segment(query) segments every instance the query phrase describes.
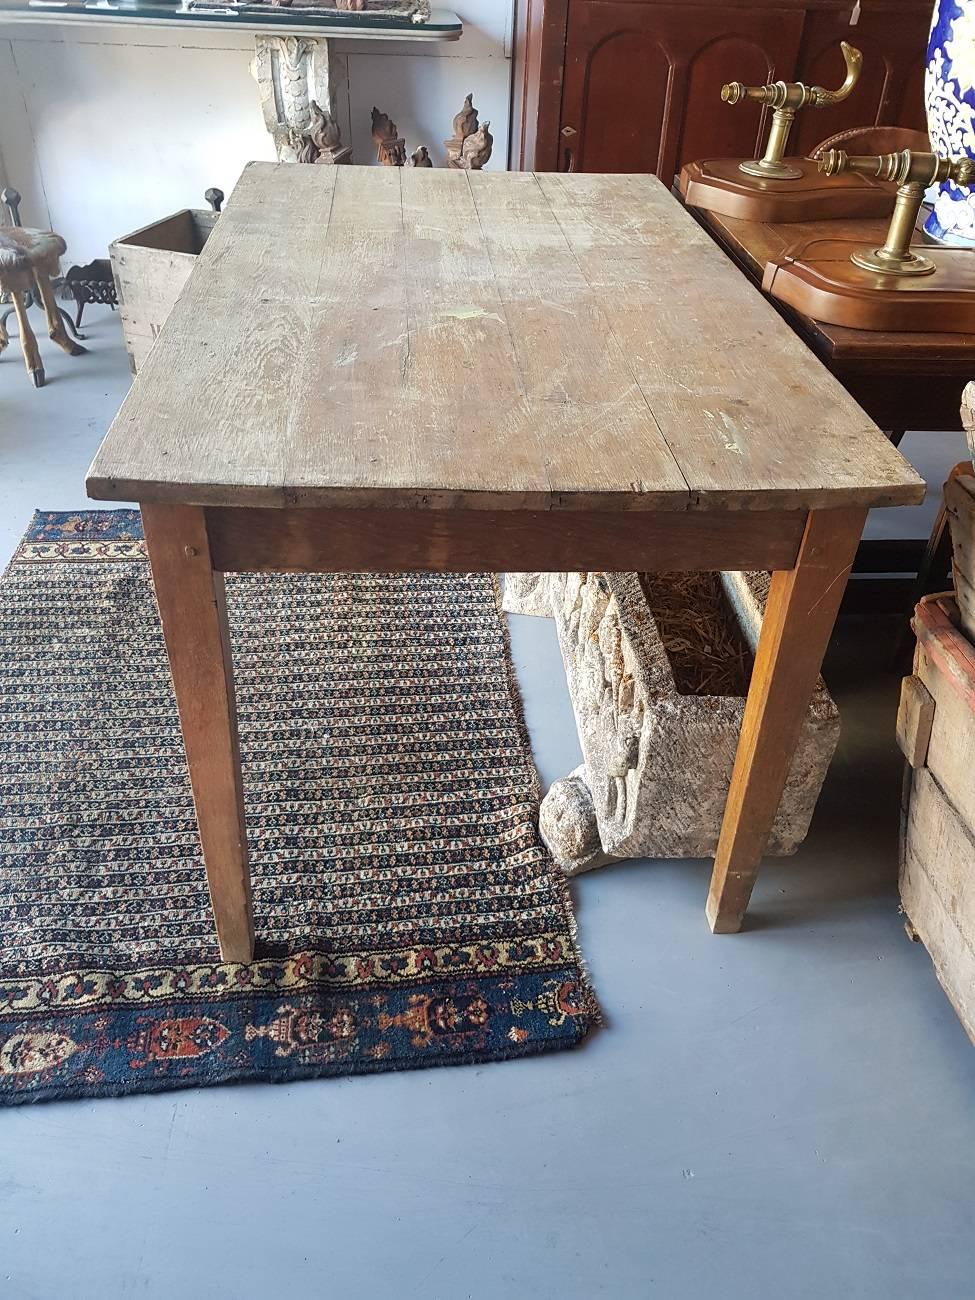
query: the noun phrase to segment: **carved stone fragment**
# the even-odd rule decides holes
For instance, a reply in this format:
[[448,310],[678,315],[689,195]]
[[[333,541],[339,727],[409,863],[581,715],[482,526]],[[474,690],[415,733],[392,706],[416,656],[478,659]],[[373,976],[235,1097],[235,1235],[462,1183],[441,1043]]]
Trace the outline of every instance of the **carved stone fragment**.
[[[515,584],[507,574],[505,608],[530,605],[538,609],[546,592],[556,625],[585,764],[551,789],[542,805],[540,823],[544,837],[559,864],[570,874],[613,860],[636,857],[708,857],[715,851],[744,710],[744,695],[681,694],[671,661],[638,574],[569,573],[518,575]],[[769,853],[791,854],[804,839],[839,733],[839,716],[821,680],[811,703],[770,840]],[[756,644],[768,588],[768,574],[719,574],[728,609],[751,648]],[[578,787],[580,781],[589,789],[589,804]],[[598,853],[593,844],[593,823],[598,836]]]
[[607,864],[614,860],[602,851],[594,805],[583,765],[553,784],[541,805],[540,814],[540,831],[545,842],[556,861],[571,875]]
[[[278,161],[298,162],[301,151],[309,152],[305,134],[313,125],[312,104],[323,106],[318,111],[334,120],[335,106],[343,102],[343,89],[347,82],[347,65],[345,57],[326,38],[307,36],[282,36],[260,33],[255,36],[255,57],[252,64],[252,72],[258,86],[266,128],[273,138]],[[351,161],[351,150],[349,157],[335,157],[333,161]],[[317,157],[306,161],[319,161]]]
[[504,584],[502,606],[505,612],[543,617],[552,617],[551,599],[549,591],[550,573],[521,573],[509,572],[504,575]]

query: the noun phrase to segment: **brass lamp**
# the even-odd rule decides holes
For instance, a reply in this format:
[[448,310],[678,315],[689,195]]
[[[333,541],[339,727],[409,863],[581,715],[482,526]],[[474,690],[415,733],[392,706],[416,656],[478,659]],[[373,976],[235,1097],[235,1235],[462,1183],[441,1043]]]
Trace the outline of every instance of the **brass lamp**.
[[931,274],[936,268],[935,262],[910,247],[920,208],[927,186],[949,179],[959,186],[968,186],[975,182],[975,160],[967,158],[944,159],[936,154],[906,150],[874,156],[851,156],[842,150],[829,150],[819,160],[819,170],[829,176],[852,172],[898,183],[895,205],[886,239],[882,247],[857,249],[851,256],[851,262],[865,270],[898,276]]
[[739,165],[741,171],[754,176],[787,180],[800,178],[804,172],[783,160],[791,127],[797,111],[807,105],[822,107],[838,103],[846,99],[859,79],[863,59],[861,52],[845,42],[841,42],[841,49],[846,68],[846,76],[841,86],[833,91],[816,86],[780,81],[762,86],[746,86],[739,82],[730,82],[722,87],[721,96],[723,101],[733,105],[745,100],[751,100],[774,108],[771,129],[764,154],[760,159],[743,161]]

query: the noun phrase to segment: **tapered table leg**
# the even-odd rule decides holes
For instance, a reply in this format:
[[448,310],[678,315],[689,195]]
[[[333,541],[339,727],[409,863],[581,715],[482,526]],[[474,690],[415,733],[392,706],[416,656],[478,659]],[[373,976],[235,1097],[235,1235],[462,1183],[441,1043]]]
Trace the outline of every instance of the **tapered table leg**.
[[863,527],[865,510],[852,508],[810,512],[794,570],[774,572],[758,646],[707,902],[707,917],[714,933],[739,931],[771,827],[774,822],[801,729],[833,627]]
[[226,961],[247,962],[253,958],[254,935],[233,676],[222,573],[213,571],[203,509],[194,506],[145,504],[141,507],[144,531],[177,702],[221,956]]

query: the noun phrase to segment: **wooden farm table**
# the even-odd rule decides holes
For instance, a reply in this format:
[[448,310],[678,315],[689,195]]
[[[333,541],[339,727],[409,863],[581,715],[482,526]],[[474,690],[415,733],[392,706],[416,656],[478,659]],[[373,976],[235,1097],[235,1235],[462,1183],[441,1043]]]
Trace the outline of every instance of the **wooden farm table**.
[[139,501],[176,693],[221,952],[226,961],[253,957],[253,927],[233,684],[222,577],[225,571],[717,570],[769,568],[774,573],[706,909],[714,931],[739,930],[868,507],[921,501],[924,484],[873,424],[659,182],[650,177],[510,173],[253,164],[249,166],[93,463],[87,482],[92,498]]

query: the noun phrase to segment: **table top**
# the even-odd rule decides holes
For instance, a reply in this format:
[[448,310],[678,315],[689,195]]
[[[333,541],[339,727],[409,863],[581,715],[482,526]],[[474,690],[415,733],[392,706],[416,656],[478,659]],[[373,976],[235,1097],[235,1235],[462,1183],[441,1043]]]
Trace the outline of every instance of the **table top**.
[[429,21],[420,23],[379,13],[352,11],[346,14],[316,14],[312,11],[270,5],[242,8],[216,4],[209,10],[191,10],[183,7],[179,0],[0,0],[0,26],[14,24],[81,24],[89,26],[188,27],[195,29],[217,29],[230,27],[245,32],[283,32],[306,31],[315,35],[341,38],[424,41],[454,41],[463,34],[463,24],[456,14],[448,10],[433,9]]
[[[896,373],[907,363],[919,373],[957,374],[969,380],[975,371],[975,334],[904,332],[856,329],[825,323],[783,304],[781,310],[819,355],[837,367],[863,366],[875,373],[882,367]],[[695,209],[695,214],[759,285],[768,261],[781,255],[789,246],[818,237],[854,240],[870,248],[884,243],[890,219],[847,219],[794,223],[766,223],[731,218],[710,211]],[[918,231],[917,243],[932,243]]]
[[513,173],[249,163],[89,471],[88,494],[101,499],[179,502],[204,505],[656,510],[794,509],[909,503],[923,498],[923,482],[842,388],[658,180],[645,176]]

